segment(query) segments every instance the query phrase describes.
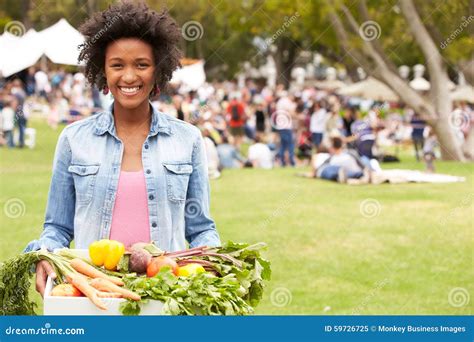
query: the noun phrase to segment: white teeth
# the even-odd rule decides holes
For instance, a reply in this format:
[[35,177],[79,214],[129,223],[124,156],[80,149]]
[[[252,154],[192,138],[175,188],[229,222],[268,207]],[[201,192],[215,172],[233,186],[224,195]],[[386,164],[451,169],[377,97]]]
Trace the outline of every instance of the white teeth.
[[128,88],[126,87],[120,87],[120,89],[124,92],[129,93],[133,93],[138,91],[139,89],[139,87]]

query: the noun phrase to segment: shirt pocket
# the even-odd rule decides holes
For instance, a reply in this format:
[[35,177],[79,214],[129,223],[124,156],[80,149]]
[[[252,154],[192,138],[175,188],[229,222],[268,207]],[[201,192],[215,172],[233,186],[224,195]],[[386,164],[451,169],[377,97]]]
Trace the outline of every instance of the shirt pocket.
[[176,202],[185,201],[186,199],[187,190],[190,176],[193,170],[193,166],[189,163],[185,163],[168,162],[162,164],[166,170],[167,194],[170,201]]
[[94,190],[97,174],[99,170],[99,165],[74,165],[70,165],[67,170],[72,174],[76,191],[76,199],[77,203],[84,204],[89,204],[93,198]]

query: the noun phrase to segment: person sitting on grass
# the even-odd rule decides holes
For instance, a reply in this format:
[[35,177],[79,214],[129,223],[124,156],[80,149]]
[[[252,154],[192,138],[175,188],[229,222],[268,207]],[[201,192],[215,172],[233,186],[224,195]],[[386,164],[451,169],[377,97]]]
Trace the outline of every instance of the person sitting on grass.
[[254,168],[271,169],[273,168],[273,156],[271,151],[267,144],[263,143],[261,139],[260,135],[256,135],[255,139],[255,143],[250,146],[248,150],[248,160]]
[[239,152],[231,142],[232,138],[225,135],[222,138],[222,144],[217,145],[217,151],[219,156],[220,164],[220,168],[222,169],[241,168],[245,162],[245,160]]

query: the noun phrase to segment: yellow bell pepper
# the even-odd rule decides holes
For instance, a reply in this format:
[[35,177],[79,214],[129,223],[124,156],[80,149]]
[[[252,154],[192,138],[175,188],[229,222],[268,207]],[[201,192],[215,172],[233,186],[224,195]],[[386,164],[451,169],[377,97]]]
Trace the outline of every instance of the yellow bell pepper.
[[205,272],[205,270],[202,265],[197,264],[193,263],[191,263],[186,265],[178,268],[178,276],[180,276],[187,277],[192,275],[201,273]]
[[93,242],[89,247],[89,254],[90,258],[94,265],[99,266],[104,266],[108,270],[115,270],[117,265],[119,262],[125,251],[125,246],[121,242],[114,240],[103,239],[98,241]]

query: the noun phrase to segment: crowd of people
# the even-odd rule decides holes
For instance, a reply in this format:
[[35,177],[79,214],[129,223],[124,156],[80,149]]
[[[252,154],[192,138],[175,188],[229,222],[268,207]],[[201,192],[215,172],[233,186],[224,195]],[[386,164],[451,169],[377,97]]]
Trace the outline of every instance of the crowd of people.
[[[370,172],[380,168],[379,161],[397,161],[397,147],[412,143],[416,160],[425,160],[427,171],[434,172],[434,160],[438,154],[436,135],[417,112],[397,104],[379,103],[340,96],[333,92],[312,87],[289,91],[280,86],[273,90],[256,81],[249,80],[242,84],[231,82],[207,83],[195,90],[188,89],[183,85],[172,85],[168,91],[160,94],[151,100],[158,110],[201,127],[207,153],[210,177],[215,178],[219,177],[223,169],[250,167],[268,169],[278,166],[312,165],[312,176],[339,181],[356,180],[364,183]],[[68,123],[96,113],[110,105],[113,100],[109,94],[87,87],[84,75],[79,72],[72,74],[60,69],[47,73],[40,69],[29,68],[24,79],[0,80],[1,145],[9,147],[25,146],[24,133],[31,112],[39,112],[54,130],[61,123]],[[456,103],[454,109],[472,120],[474,109],[466,103]],[[466,138],[469,127],[454,128],[460,144]],[[393,146],[391,153],[387,153],[387,146]]]

